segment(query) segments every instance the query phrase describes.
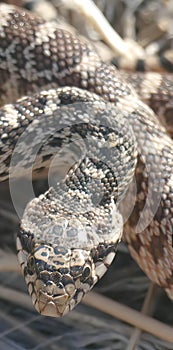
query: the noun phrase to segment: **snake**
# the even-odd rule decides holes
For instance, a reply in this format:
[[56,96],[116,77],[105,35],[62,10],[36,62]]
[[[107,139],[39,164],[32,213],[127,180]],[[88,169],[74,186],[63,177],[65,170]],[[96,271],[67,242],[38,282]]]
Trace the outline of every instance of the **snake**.
[[[131,255],[151,280],[164,288],[169,297],[173,300],[173,249],[172,242],[173,220],[172,216],[173,208],[173,151],[170,127],[170,118],[164,119],[167,111],[170,117],[172,94],[172,79],[158,74],[148,76],[148,81],[135,77],[128,81],[126,74],[116,69],[113,65],[103,62],[91,44],[77,33],[73,34],[59,27],[57,23],[49,22],[26,10],[6,4],[0,4],[0,181],[13,182],[18,175],[38,179],[47,169],[52,171],[53,184],[43,193],[29,201],[21,218],[16,240],[18,259],[35,309],[43,315],[57,317],[65,315],[75,307],[105,273],[115,257],[117,246],[122,237],[127,244]],[[154,104],[158,117],[151,108]],[[152,87],[151,94],[148,87]]]

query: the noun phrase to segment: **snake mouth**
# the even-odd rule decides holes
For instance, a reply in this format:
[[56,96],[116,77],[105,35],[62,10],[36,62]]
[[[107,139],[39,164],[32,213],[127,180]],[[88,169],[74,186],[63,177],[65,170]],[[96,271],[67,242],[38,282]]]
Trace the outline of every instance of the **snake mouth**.
[[43,290],[38,290],[36,294],[36,299],[32,300],[37,311],[41,314],[47,316],[56,317],[60,317],[65,315],[71,310],[80,302],[84,294],[82,291],[75,290],[77,292],[73,292],[71,296],[67,293],[65,292],[61,295],[49,295],[48,293],[41,291]]
[[[35,307],[38,312],[43,315],[47,316],[56,317],[60,317],[64,316],[76,306],[81,300],[85,294],[84,290],[80,289],[72,288],[71,289],[72,294],[67,293],[62,291],[63,294],[56,295],[49,295],[48,293],[41,291],[43,290],[38,290],[36,294],[36,301],[35,298],[32,300]],[[90,289],[89,285],[87,289]]]

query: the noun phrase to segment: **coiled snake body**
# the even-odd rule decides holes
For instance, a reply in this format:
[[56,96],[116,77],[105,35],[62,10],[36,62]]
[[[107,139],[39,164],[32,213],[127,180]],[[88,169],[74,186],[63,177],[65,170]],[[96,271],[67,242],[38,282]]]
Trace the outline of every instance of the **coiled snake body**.
[[[124,238],[128,244],[131,254],[150,278],[164,288],[170,297],[173,298],[173,256],[172,239],[173,181],[172,170],[173,160],[172,141],[154,114],[139,98],[133,88],[124,81],[121,74],[113,66],[103,63],[93,49],[79,37],[58,28],[56,24],[45,23],[44,20],[30,13],[11,6],[0,5],[1,22],[0,31],[0,99],[2,107],[0,111],[0,180],[6,180],[11,175],[28,173],[32,167],[32,173],[36,176],[53,161],[55,174],[66,169],[62,179],[56,178],[56,185],[52,187],[44,194],[32,200],[25,209],[17,239],[18,256],[33,303],[39,312],[46,315],[57,316],[64,315],[75,306],[105,272],[115,256],[116,246],[121,238],[124,218]],[[171,80],[167,84],[171,91]],[[19,100],[15,102],[20,96],[26,96]],[[132,182],[134,171],[135,177]]]

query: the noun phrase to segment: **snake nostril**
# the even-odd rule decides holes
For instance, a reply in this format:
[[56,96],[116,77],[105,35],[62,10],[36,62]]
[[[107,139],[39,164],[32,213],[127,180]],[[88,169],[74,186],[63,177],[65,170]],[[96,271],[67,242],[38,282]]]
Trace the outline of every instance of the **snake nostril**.
[[58,284],[60,282],[61,278],[61,274],[58,272],[53,272],[50,277],[52,281],[56,284]]
[[44,271],[40,272],[40,279],[45,283],[47,283],[48,280],[49,282],[50,278],[50,273],[47,271]]
[[46,285],[47,286],[52,286],[53,285],[53,281],[49,280],[47,280]]
[[75,265],[77,266],[72,266],[70,270],[71,277],[72,275],[74,279],[78,278],[82,275],[82,271],[83,267],[81,266],[79,266]]

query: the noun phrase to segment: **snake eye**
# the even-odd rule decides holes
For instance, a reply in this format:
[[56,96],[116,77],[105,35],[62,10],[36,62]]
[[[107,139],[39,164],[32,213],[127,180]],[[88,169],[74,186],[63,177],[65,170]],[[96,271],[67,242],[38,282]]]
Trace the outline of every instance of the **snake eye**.
[[83,271],[82,276],[80,280],[83,282],[88,279],[88,276],[89,278],[91,274],[91,270],[89,266],[86,266]]

